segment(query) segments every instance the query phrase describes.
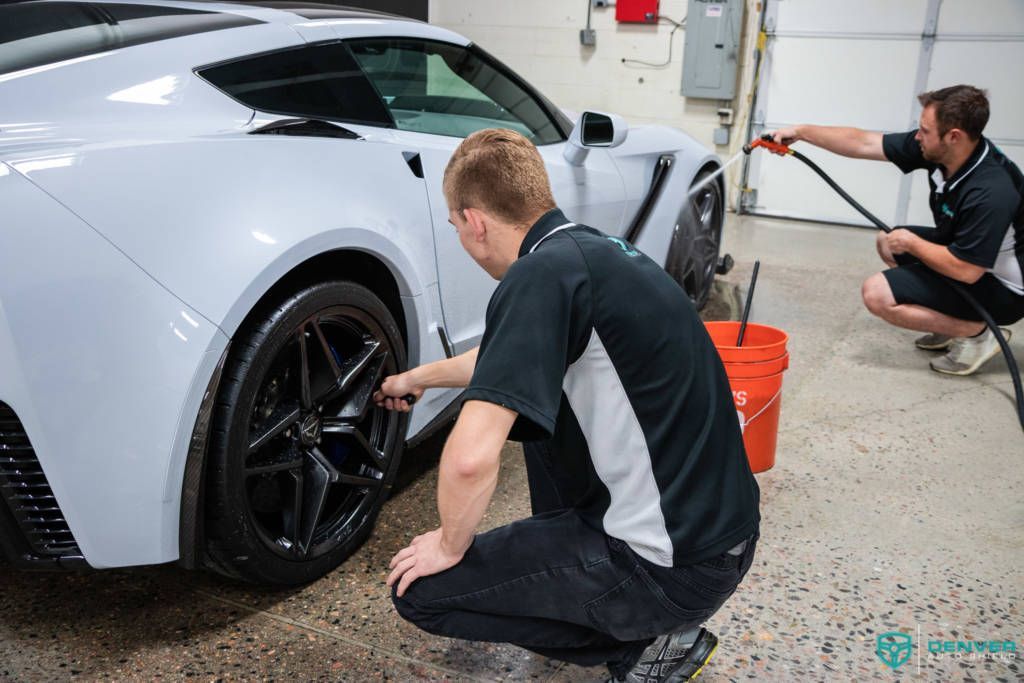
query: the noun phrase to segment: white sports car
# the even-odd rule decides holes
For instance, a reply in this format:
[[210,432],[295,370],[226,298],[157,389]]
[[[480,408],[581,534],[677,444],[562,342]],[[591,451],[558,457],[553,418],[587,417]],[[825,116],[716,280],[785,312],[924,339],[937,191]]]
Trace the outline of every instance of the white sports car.
[[667,268],[699,306],[706,300],[718,261],[724,187],[716,179],[690,198],[689,189],[721,165],[716,156],[679,130],[656,126],[627,128],[619,117],[586,111],[575,124],[519,76],[462,36],[428,24],[375,13],[301,2],[211,3],[168,0],[23,2],[0,7],[0,553],[20,565],[109,567],[177,561],[258,582],[288,584],[311,580],[335,567],[367,537],[392,484],[403,449],[451,421],[459,392],[430,391],[409,417],[379,410],[368,399],[383,375],[470,349],[481,338],[485,306],[495,284],[462,250],[447,221],[440,179],[449,156],[464,136],[483,127],[509,127],[531,138],[546,161],[557,202],[570,218],[627,239]]

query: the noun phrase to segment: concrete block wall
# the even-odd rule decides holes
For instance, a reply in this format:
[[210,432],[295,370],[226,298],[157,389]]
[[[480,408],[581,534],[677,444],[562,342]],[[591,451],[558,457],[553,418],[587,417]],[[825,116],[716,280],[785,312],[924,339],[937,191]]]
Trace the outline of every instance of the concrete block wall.
[[[578,111],[593,109],[619,113],[631,124],[657,123],[681,128],[726,159],[739,150],[744,142],[760,6],[756,0],[745,0],[737,96],[731,101],[686,98],[680,95],[685,28],[676,31],[672,43],[671,59],[666,67],[654,68],[621,62],[623,58],[659,63],[667,59],[671,24],[665,22],[655,25],[617,24],[614,6],[592,9],[591,24],[597,35],[596,47],[581,46],[578,33],[586,24],[588,0],[430,0],[430,22],[465,35],[522,75],[559,106]],[[729,146],[714,146],[712,133],[719,125],[718,108],[731,105],[735,112]],[[679,22],[686,14],[687,0],[660,0],[660,14]],[[729,172],[729,206],[736,204],[740,164],[735,164]]]

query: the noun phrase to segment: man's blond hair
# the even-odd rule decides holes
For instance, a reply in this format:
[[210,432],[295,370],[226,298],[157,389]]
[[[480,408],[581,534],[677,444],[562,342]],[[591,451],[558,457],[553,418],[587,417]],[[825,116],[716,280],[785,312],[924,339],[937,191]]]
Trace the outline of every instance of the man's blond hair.
[[484,129],[471,134],[455,150],[444,172],[443,190],[450,209],[479,208],[510,224],[528,227],[540,215],[556,207],[542,158],[534,145],[520,133],[505,129]]

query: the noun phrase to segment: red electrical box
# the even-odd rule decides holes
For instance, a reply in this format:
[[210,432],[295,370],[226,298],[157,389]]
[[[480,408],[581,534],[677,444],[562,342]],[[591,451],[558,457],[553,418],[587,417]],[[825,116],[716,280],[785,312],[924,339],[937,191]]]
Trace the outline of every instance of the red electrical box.
[[657,23],[659,15],[659,6],[660,0],[617,0],[615,5],[616,11],[615,17],[617,22],[636,23]]

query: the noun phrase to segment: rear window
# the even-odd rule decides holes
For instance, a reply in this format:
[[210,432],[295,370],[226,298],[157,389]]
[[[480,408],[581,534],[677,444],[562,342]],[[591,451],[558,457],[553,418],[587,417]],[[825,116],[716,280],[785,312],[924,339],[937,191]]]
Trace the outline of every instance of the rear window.
[[130,46],[187,35],[262,23],[258,20],[212,11],[128,4],[56,2],[31,2],[0,6],[0,74],[38,67]]
[[465,137],[478,130],[486,128],[506,128],[521,133],[537,145],[561,142],[564,138],[557,119],[551,115],[531,89],[504,69],[468,48],[429,40],[387,38],[354,40],[348,42],[355,58],[381,94],[399,129],[455,137]]
[[274,52],[197,70],[199,75],[241,103],[261,111],[294,116],[394,127],[394,122],[376,91],[353,58],[347,47],[341,43],[331,43]]

